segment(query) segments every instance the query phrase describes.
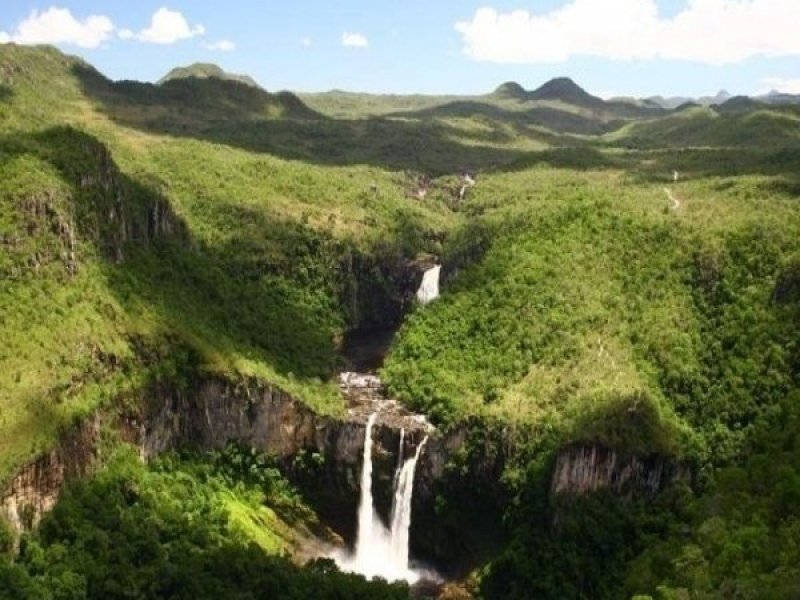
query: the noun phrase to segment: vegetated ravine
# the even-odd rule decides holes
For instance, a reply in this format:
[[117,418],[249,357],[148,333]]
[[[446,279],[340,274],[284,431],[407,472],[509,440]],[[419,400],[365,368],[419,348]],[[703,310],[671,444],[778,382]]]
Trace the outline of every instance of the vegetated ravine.
[[800,113],[791,96],[665,108],[655,101],[603,101],[563,77],[530,91],[511,81],[484,95],[454,98],[272,93],[209,64],[176,69],[161,83],[111,82],[86,63],[51,48],[1,44],[0,49],[0,549],[0,598],[221,598],[540,598],[800,598],[800,202]]

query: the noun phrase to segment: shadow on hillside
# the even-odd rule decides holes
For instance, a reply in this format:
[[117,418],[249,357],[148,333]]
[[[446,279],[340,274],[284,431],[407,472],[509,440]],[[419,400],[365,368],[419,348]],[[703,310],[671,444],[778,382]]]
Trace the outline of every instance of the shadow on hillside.
[[13,93],[12,89],[4,84],[0,84],[0,102],[6,102],[12,97]]
[[240,235],[228,241],[213,245],[192,238],[184,221],[173,212],[167,199],[153,188],[119,171],[105,147],[92,136],[68,127],[56,127],[34,135],[0,138],[1,159],[4,163],[27,153],[52,164],[70,190],[72,201],[68,207],[48,205],[36,218],[51,220],[50,226],[57,230],[62,222],[73,222],[80,264],[82,242],[89,242],[105,259],[106,283],[130,316],[157,323],[158,334],[150,343],[159,346],[158,336],[178,337],[210,360],[241,356],[268,362],[279,372],[303,378],[329,377],[337,361],[333,337],[335,320],[318,289],[325,283],[312,272],[325,239],[299,224],[272,219],[264,213],[238,208],[242,220],[261,234],[250,239]]
[[760,175],[778,177],[780,181],[775,181],[776,191],[797,192],[800,181],[800,148],[768,148],[698,148],[632,151],[619,156],[618,164],[630,172],[638,180],[646,183],[671,181],[675,170],[681,178],[730,177],[749,175]]
[[509,165],[506,170],[511,171],[522,171],[537,166],[548,166],[552,168],[582,171],[593,170],[618,169],[625,168],[625,164],[616,157],[595,147],[587,145],[578,145],[553,148],[529,153],[523,158]]
[[[459,100],[442,105],[419,110],[393,113],[387,116],[414,119],[427,119],[484,117],[515,125],[531,125],[559,133],[598,135],[618,129],[625,122],[618,119],[607,120],[599,117],[592,118],[571,112],[550,107],[539,106],[517,111],[509,110],[491,104],[465,100]],[[559,139],[557,134],[552,136]]]
[[495,168],[511,163],[524,155],[523,151],[498,148],[487,143],[505,141],[500,133],[461,129],[448,124],[376,117],[347,120],[332,119],[314,112],[291,93],[272,94],[237,82],[195,78],[171,81],[161,85],[132,82],[110,82],[95,70],[79,65],[72,69],[87,96],[96,101],[111,119],[122,125],[154,133],[205,140],[257,152],[266,152],[283,158],[325,165],[367,164],[396,170],[405,169],[420,171],[433,175],[452,173],[478,165],[485,169]]

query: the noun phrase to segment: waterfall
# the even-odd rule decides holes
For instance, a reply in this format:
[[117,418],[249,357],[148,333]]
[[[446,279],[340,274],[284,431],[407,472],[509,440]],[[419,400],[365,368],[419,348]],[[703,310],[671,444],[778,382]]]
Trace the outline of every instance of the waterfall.
[[368,554],[371,550],[369,546],[372,538],[375,523],[374,506],[372,496],[372,430],[378,413],[372,413],[369,417],[366,425],[362,468],[360,484],[360,500],[358,516],[358,534],[355,551],[356,563],[368,561]]
[[435,299],[439,296],[439,280],[441,265],[437,265],[424,272],[422,281],[416,295],[420,303],[424,305]]
[[393,561],[398,565],[404,565],[408,569],[409,549],[409,532],[411,521],[411,505],[415,468],[420,454],[427,440],[426,436],[416,450],[415,455],[404,463],[396,482],[393,502],[391,531],[390,529]]
[[420,578],[421,572],[409,568],[409,532],[411,521],[411,506],[414,476],[417,462],[426,442],[427,436],[418,446],[413,457],[404,461],[403,448],[405,432],[401,430],[398,464],[395,474],[390,529],[384,524],[375,512],[372,494],[372,433],[378,413],[372,413],[367,421],[363,453],[363,461],[360,481],[361,485],[358,515],[358,529],[354,552],[350,555],[335,554],[333,558],[342,569],[362,574],[368,577],[379,576],[391,581],[401,579],[413,584]]
[[394,478],[395,486],[396,488],[398,478],[401,472],[404,460],[404,441],[405,429],[401,427],[400,433],[400,437],[398,453],[398,458],[395,476]]

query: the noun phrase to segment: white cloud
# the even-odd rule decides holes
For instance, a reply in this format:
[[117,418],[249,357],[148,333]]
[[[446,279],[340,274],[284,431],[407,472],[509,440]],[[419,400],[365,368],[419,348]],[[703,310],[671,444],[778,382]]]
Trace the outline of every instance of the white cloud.
[[89,16],[82,20],[76,19],[68,9],[51,7],[42,12],[33,10],[26,19],[22,21],[12,33],[0,32],[0,42],[14,42],[22,44],[69,44],[85,48],[95,48],[99,46],[110,37],[114,30],[114,26],[111,20],[107,16],[95,15]]
[[368,42],[367,38],[363,35],[359,33],[352,33],[346,32],[342,34],[341,42],[343,46],[350,47],[364,48],[368,46]]
[[770,77],[762,80],[761,83],[766,86],[763,90],[758,93],[765,94],[773,90],[776,90],[783,93],[794,94],[800,94],[800,78],[796,79],[776,77]]
[[305,47],[310,47],[313,43],[312,39],[309,37],[303,37],[301,40],[301,45]]
[[184,16],[178,11],[173,11],[165,7],[161,7],[152,15],[149,27],[137,33],[127,29],[120,30],[118,34],[121,39],[136,39],[143,42],[159,44],[171,44],[175,42],[204,34],[205,30],[203,25],[190,25]]
[[229,40],[225,39],[210,43],[202,43],[203,47],[210,50],[221,51],[233,51],[235,48],[235,44]]
[[562,62],[575,55],[590,55],[619,60],[676,59],[719,65],[733,63],[758,55],[771,56],[800,55],[800,38],[796,31],[800,18],[800,2],[796,0],[690,0],[685,8],[672,18],[661,18],[655,0],[572,0],[563,6],[544,14],[534,14],[524,10],[501,13],[492,8],[482,8],[476,11],[471,20],[455,23],[455,29],[462,35],[465,53],[475,60],[502,63],[539,63]]

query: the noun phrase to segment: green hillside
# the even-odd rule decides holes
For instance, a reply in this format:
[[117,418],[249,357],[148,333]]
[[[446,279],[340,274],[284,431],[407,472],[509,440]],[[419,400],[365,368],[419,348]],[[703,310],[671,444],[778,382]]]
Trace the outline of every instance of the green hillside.
[[[93,97],[84,90],[85,73],[121,102],[112,111],[132,109],[138,95],[124,95],[125,84],[111,84],[80,62],[52,50],[3,46],[0,61],[9,93],[3,103],[2,160],[3,292],[3,429],[0,471],[7,477],[11,467],[50,444],[58,427],[131,386],[136,387],[163,371],[174,374],[198,368],[226,373],[258,374],[295,391],[324,411],[338,411],[341,403],[328,379],[337,366],[336,341],[345,325],[340,264],[350,255],[368,253],[379,243],[385,252],[414,253],[442,230],[446,210],[439,202],[411,203],[405,199],[406,180],[397,173],[367,166],[321,167],[204,141],[200,121],[190,140],[120,126],[105,111],[105,96]],[[186,115],[180,103],[151,101],[141,108],[146,121],[157,113],[171,126]],[[40,92],[62,98],[62,102],[32,102]],[[237,102],[217,91],[214,102]],[[380,202],[374,201],[373,184],[380,188]],[[396,249],[383,246],[397,234]],[[212,121],[217,104],[204,114]]]
[[[207,64],[174,71],[158,85],[111,81],[85,62],[50,48],[2,44],[0,53],[0,483],[50,447],[71,423],[161,381],[180,386],[211,373],[235,382],[251,377],[276,385],[325,415],[345,413],[335,376],[348,365],[342,350],[348,332],[397,322],[365,323],[389,287],[388,267],[438,257],[443,264],[442,296],[425,307],[414,305],[398,330],[380,374],[393,396],[445,429],[463,427],[468,433],[436,499],[436,519],[455,532],[481,528],[474,513],[486,475],[475,456],[503,455],[503,469],[492,482],[503,494],[482,520],[503,524],[497,546],[464,549],[464,589],[484,598],[796,598],[798,591],[800,476],[797,409],[800,378],[800,113],[797,108],[734,99],[720,106],[670,110],[596,98],[563,77],[530,91],[512,81],[483,96],[446,97],[271,93]],[[0,532],[0,597],[23,598],[152,598],[191,588],[198,597],[252,597],[291,589],[294,597],[407,597],[408,588],[341,574],[326,560],[300,568],[281,555],[324,528],[307,500],[284,479],[270,459],[239,448],[215,456],[174,455],[143,467],[110,431],[103,470],[70,486],[53,511],[12,558],[10,537]],[[560,507],[551,495],[550,478],[557,450],[580,442],[682,465],[692,475],[654,499],[597,492]],[[460,194],[463,172],[475,173],[476,184]]]
[[205,79],[212,78],[239,82],[254,87],[259,88],[258,83],[248,75],[243,75],[227,72],[217,65],[209,63],[194,63],[185,67],[177,67],[171,70],[157,82],[163,84],[169,81],[179,79],[192,78]]

